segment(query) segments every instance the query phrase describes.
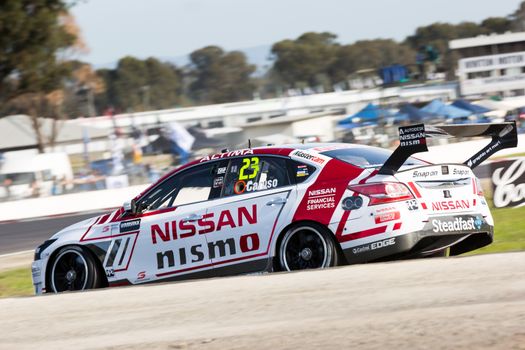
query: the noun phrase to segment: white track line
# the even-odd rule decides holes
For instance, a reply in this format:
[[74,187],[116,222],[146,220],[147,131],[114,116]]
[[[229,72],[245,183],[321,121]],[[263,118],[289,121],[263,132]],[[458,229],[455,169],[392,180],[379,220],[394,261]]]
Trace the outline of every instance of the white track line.
[[23,251],[12,253],[11,253],[0,255],[0,258],[12,256],[20,255],[34,252],[34,250],[26,250],[28,251]]

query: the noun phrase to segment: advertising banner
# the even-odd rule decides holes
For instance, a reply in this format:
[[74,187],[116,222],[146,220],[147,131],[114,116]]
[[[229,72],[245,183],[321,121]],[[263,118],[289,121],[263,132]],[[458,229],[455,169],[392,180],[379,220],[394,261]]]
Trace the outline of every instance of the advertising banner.
[[491,163],[492,177],[493,201],[495,208],[525,206],[525,157],[520,157],[517,158],[499,161]]

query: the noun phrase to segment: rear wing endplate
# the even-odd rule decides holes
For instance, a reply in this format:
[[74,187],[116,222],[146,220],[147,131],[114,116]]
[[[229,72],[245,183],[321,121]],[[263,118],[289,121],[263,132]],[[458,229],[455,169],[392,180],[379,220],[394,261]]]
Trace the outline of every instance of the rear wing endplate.
[[504,122],[506,123],[482,124],[426,126],[422,124],[409,126],[399,127],[399,136],[400,144],[380,169],[378,174],[391,175],[395,174],[407,159],[413,154],[428,151],[426,138],[474,137],[483,136],[489,136],[493,138],[490,143],[463,163],[473,169],[496,152],[502,149],[516,147],[518,142],[517,133],[516,122]]

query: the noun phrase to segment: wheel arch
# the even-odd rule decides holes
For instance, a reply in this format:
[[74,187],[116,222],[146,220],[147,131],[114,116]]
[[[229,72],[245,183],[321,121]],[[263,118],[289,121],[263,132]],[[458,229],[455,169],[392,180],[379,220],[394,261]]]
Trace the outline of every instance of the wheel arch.
[[341,257],[342,257],[345,264],[347,263],[346,258],[345,258],[340,244],[336,238],[335,233],[326,225],[314,220],[299,220],[291,223],[284,227],[279,233],[274,240],[272,246],[270,258],[272,263],[273,270],[276,271],[276,264],[277,252],[279,248],[285,233],[293,227],[298,226],[302,224],[307,224],[320,227],[331,234],[329,236],[333,242],[336,249]]
[[56,247],[53,251],[49,256],[45,268],[45,279],[46,293],[49,293],[51,290],[50,277],[51,279],[51,268],[58,254],[63,248],[70,247],[78,247],[85,251],[86,253],[90,255],[95,263],[96,267],[99,271],[100,275],[102,279],[102,288],[108,287],[109,285],[105,271],[103,268],[102,263],[97,257],[95,253],[88,246],[80,244],[74,243],[67,243]]

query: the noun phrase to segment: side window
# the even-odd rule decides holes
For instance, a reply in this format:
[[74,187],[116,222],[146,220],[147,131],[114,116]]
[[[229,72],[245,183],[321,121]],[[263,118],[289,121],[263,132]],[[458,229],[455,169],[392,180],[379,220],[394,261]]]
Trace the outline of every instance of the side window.
[[222,188],[222,182],[219,187],[217,184],[217,171],[221,168],[221,163],[225,165],[228,161],[222,161],[199,166],[182,172],[171,177],[160,184],[155,188],[139,202],[139,210],[144,211],[148,211],[161,209],[193,203],[215,198],[219,196]]
[[271,157],[250,156],[242,158],[232,159],[228,167],[223,190],[222,195],[224,197],[266,190],[290,185],[291,184],[286,166],[286,160],[281,158]]
[[313,166],[309,165],[292,160],[288,160],[288,167],[290,176],[297,185],[307,180],[317,169]]

